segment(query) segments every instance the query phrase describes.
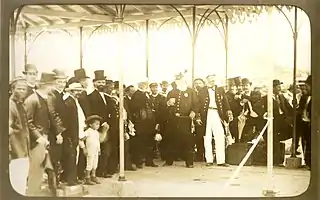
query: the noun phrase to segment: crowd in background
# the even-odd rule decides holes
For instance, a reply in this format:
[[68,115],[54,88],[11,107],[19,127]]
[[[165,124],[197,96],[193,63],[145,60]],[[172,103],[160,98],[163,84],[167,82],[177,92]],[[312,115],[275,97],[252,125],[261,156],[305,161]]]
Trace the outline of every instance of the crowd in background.
[[[233,143],[246,143],[254,140],[266,124],[267,116],[267,95],[262,93],[262,88],[254,87],[248,78],[237,77],[228,79],[227,89],[216,85],[216,75],[210,74],[204,79],[199,78],[194,80],[193,88],[188,87],[183,73],[177,74],[172,84],[166,81],[159,83],[141,80],[137,86],[124,86],[124,110],[119,109],[119,82],[107,79],[103,70],[96,70],[92,79],[94,87],[92,92],[87,91],[89,79],[84,69],[75,69],[73,77],[67,77],[62,68],[42,73],[38,82],[38,71],[35,65],[29,64],[25,66],[24,76],[18,77],[10,82],[9,121],[10,181],[17,192],[31,196],[41,195],[41,187],[46,173],[48,186],[55,197],[57,188],[67,185],[71,186],[81,184],[93,185],[100,184],[99,178],[110,178],[119,171],[119,116],[122,111],[124,115],[125,170],[135,171],[144,167],[158,167],[155,161],[158,155],[164,162],[163,166],[172,166],[176,160],[184,160],[187,168],[193,168],[195,162],[205,162],[207,166],[217,165],[223,167],[228,167],[226,159],[226,145]],[[293,126],[293,117],[297,120],[297,148],[301,140],[306,164],[310,169],[311,160],[311,75],[306,81],[299,83],[296,88],[291,87],[283,93],[281,80],[273,80],[273,130],[274,165],[283,165],[284,159],[280,151],[280,142],[292,138]],[[297,93],[297,116],[293,115],[293,90]],[[263,141],[267,143],[267,134],[264,134]]]

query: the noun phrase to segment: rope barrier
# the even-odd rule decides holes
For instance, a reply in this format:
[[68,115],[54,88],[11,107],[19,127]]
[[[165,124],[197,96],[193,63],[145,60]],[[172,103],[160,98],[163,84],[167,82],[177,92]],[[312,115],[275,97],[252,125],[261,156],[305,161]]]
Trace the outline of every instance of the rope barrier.
[[257,145],[258,143],[261,139],[269,124],[272,119],[270,118],[268,118],[268,120],[266,124],[260,133],[256,140],[253,144],[251,148],[250,148],[248,152],[239,165],[234,173],[231,177],[227,182],[224,187],[225,189],[228,188],[232,181],[237,177],[244,165],[247,161],[250,156]]

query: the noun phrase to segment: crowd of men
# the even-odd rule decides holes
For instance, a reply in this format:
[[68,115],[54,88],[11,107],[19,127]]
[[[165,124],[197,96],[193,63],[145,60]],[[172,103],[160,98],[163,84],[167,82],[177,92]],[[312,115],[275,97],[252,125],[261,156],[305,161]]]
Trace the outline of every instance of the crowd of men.
[[[56,189],[65,183],[70,186],[84,183],[92,185],[101,183],[97,177],[110,178],[119,171],[119,113],[124,112],[125,170],[135,171],[144,167],[159,167],[154,161],[157,151],[164,162],[163,166],[172,166],[176,160],[184,160],[187,168],[192,168],[195,161],[204,162],[210,167],[215,161],[217,166],[228,167],[226,160],[226,136],[231,136],[236,143],[243,143],[254,140],[266,124],[267,114],[267,96],[262,94],[262,88],[253,87],[249,79],[237,77],[228,79],[228,89],[216,85],[216,75],[209,75],[204,79],[195,79],[193,88],[188,87],[183,73],[176,75],[174,83],[164,81],[159,84],[145,80],[139,82],[137,88],[132,85],[124,88],[124,111],[119,109],[119,82],[107,79],[103,70],[97,70],[92,80],[95,89],[91,92],[87,91],[89,78],[84,69],[75,69],[73,78],[67,77],[63,70],[57,68],[51,72],[42,73],[37,83],[38,71],[35,65],[29,64],[25,66],[24,77],[18,77],[11,81],[9,121],[10,178],[12,185],[17,192],[31,196],[40,195],[43,182],[43,175],[47,173],[47,181],[53,195],[56,195]],[[278,80],[273,80],[274,152],[274,165],[280,165],[284,162],[279,149],[280,142],[292,138],[293,120],[293,89],[297,94],[297,136],[302,138],[306,165],[311,167],[311,75],[304,83],[283,93],[281,88],[282,82]],[[263,141],[267,141],[266,134]]]

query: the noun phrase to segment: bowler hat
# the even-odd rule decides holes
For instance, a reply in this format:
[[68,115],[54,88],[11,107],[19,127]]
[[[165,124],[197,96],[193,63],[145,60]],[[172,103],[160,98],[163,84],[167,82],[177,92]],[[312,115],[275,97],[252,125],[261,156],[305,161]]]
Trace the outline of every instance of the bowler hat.
[[33,71],[38,72],[38,71],[35,65],[33,64],[26,64],[25,67],[24,71],[21,73],[25,74],[29,71]]
[[306,80],[306,81],[304,82],[310,86],[312,86],[312,77],[313,76],[309,75]]
[[68,77],[62,69],[54,69],[53,71],[55,74],[54,78],[55,76],[55,79],[64,79],[68,78]]
[[241,86],[241,78],[239,75],[238,77],[234,77],[233,79],[235,83],[235,85],[238,86],[236,87]]
[[88,117],[85,121],[86,125],[87,124],[93,123],[92,122],[97,120],[101,122],[103,120],[100,116],[96,115],[92,115]]
[[45,72],[41,74],[41,77],[39,83],[42,84],[53,84],[53,83],[55,80],[55,74],[53,73],[49,73]]
[[276,79],[277,80],[273,80],[273,87],[280,85],[282,85],[284,83],[282,82],[281,81]]
[[89,78],[86,74],[85,70],[83,69],[76,69],[78,70],[74,70],[74,77],[79,80],[80,79]]
[[248,78],[243,78],[241,81],[242,85],[244,85],[251,84],[249,85],[253,84],[250,82]]
[[106,78],[106,76],[104,74],[104,70],[96,70],[95,72],[94,70],[95,78],[94,77],[93,81],[105,80]]

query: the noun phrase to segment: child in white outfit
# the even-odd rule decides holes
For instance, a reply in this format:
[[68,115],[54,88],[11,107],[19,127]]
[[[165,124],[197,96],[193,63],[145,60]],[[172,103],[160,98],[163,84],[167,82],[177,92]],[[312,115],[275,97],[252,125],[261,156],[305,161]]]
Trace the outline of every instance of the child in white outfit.
[[86,121],[88,128],[85,132],[85,137],[83,140],[85,143],[84,153],[86,156],[87,163],[86,168],[85,177],[86,181],[85,184],[89,185],[100,184],[100,183],[96,176],[96,171],[98,164],[98,160],[100,153],[100,142],[99,140],[100,134],[98,131],[102,118],[96,115],[91,115],[93,116],[88,117]]

